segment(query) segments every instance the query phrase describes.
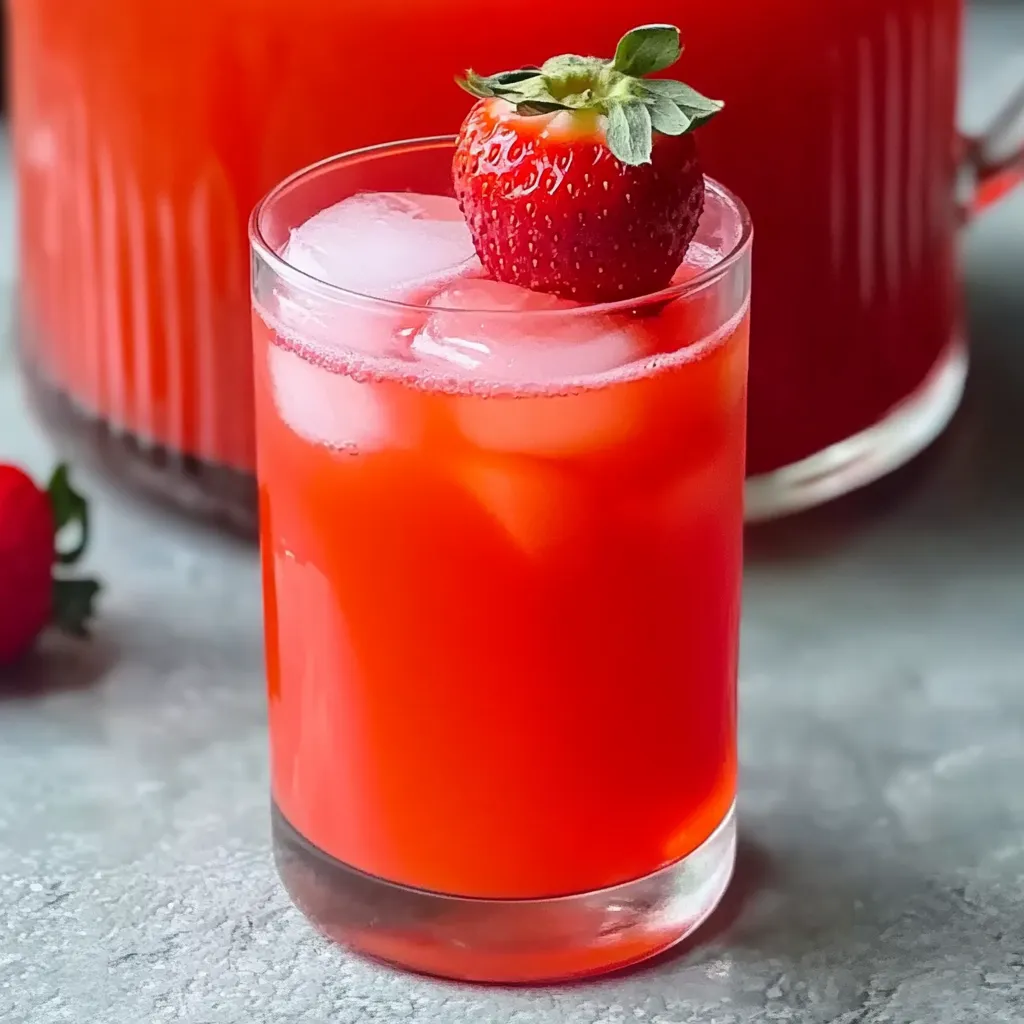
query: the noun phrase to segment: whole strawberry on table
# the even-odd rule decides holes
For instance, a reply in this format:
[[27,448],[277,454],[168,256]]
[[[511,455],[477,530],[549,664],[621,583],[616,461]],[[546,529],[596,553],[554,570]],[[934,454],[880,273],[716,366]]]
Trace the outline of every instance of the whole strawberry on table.
[[[85,636],[99,586],[96,580],[66,576],[65,568],[76,563],[86,551],[89,533],[88,505],[83,497],[70,485],[67,466],[60,464],[56,469],[44,491],[20,467],[0,463],[0,668],[16,662],[30,650],[38,636],[50,625],[74,636]],[[79,532],[72,545],[60,548],[57,537],[67,528]]]
[[671,68],[682,54],[679,29],[670,25],[647,25],[626,33],[611,60],[567,54],[551,58],[542,65],[481,76],[470,70],[460,84],[479,100],[462,125],[453,166],[455,191],[485,270],[495,279],[579,302],[603,302],[634,298],[668,287],[696,232],[705,201],[703,176],[692,131],[721,111],[723,103],[705,97],[681,81],[645,77]]

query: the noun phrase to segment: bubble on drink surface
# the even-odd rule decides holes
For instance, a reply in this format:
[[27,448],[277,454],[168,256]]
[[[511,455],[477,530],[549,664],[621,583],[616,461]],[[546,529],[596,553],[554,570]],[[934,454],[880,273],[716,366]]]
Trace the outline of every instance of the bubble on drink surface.
[[387,384],[358,381],[347,375],[332,372],[300,354],[277,345],[270,345],[267,350],[270,376],[275,403],[282,418],[296,433],[308,440],[343,452],[356,453],[394,448],[409,438],[411,424],[396,404],[388,402],[384,390]]
[[418,289],[434,284],[438,286],[477,263],[471,236],[455,199],[439,196],[386,192],[357,194],[323,210],[292,231],[282,256],[290,265],[322,282],[377,298],[403,300]]

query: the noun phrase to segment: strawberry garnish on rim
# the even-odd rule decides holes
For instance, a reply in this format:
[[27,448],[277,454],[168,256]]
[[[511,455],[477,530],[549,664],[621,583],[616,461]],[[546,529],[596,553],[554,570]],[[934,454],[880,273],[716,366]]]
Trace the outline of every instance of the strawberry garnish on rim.
[[644,77],[671,67],[682,54],[679,30],[671,25],[648,25],[631,30],[620,41],[612,60],[568,54],[551,58],[539,67],[527,67],[483,77],[469,70],[459,84],[478,99],[461,128],[453,166],[455,191],[485,270],[496,279],[582,302],[603,302],[634,298],[668,286],[696,232],[704,203],[704,182],[692,131],[722,110],[723,103],[709,99],[680,81]]

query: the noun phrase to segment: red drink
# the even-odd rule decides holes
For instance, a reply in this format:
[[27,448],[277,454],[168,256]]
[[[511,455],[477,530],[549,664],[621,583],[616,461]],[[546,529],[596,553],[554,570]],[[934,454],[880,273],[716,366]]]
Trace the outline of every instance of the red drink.
[[[640,959],[691,931],[718,900],[731,870],[736,776],[735,687],[741,548],[749,229],[732,197],[711,185],[698,239],[665,299],[590,308],[484,279],[454,200],[447,198],[450,143],[396,146],[314,167],[273,192],[254,214],[256,399],[273,777],[279,864],[294,898],[324,930],[362,950],[418,969],[461,977],[518,980],[586,974]],[[389,297],[388,303],[317,283],[314,278]],[[392,194],[355,196],[375,186]]]

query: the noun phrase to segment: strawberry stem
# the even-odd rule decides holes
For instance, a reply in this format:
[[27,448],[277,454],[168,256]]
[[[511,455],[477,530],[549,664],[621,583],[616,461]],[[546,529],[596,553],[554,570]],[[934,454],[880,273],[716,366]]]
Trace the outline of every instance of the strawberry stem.
[[682,82],[666,79],[649,79],[644,76],[662,71],[676,63],[682,52],[679,29],[671,25],[644,25],[627,32],[620,41],[611,60],[567,54],[551,58],[540,67],[527,67],[483,77],[470,70],[457,83],[477,98],[501,98],[514,105],[520,116],[536,116],[561,111],[596,111],[607,118],[606,141],[611,153],[628,166],[650,163],[654,132],[678,136],[701,126],[722,109],[722,102],[707,98]]

